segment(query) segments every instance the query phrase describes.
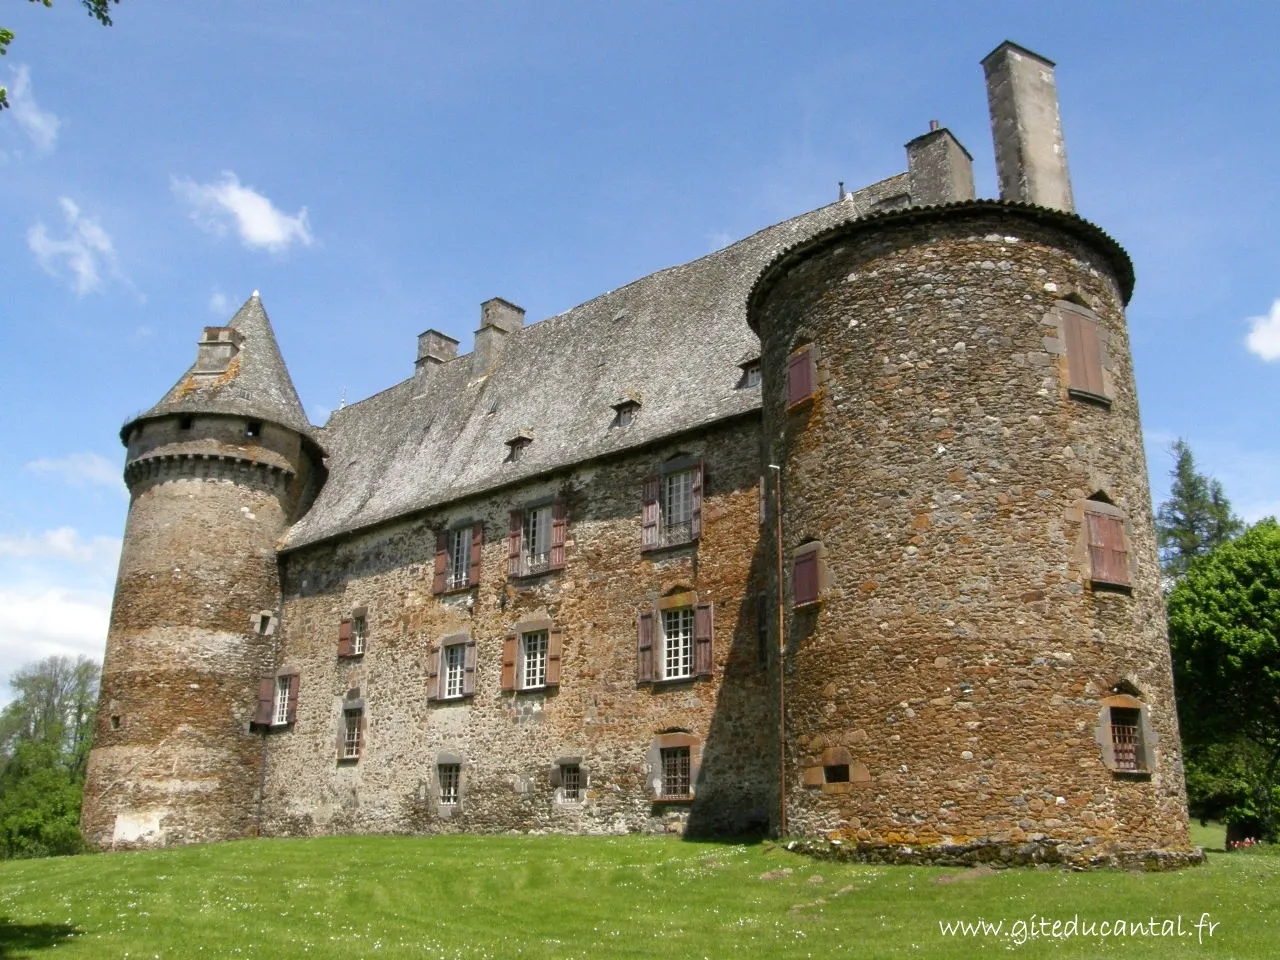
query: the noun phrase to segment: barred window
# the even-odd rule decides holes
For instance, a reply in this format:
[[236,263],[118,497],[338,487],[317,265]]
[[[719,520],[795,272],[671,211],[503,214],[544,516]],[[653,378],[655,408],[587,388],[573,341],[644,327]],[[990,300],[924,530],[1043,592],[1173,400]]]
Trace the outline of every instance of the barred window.
[[439,802],[441,806],[450,806],[459,804],[460,790],[460,764],[439,764],[438,768]]
[[275,693],[274,713],[271,721],[273,725],[282,725],[288,723],[289,704],[292,680],[291,676],[285,675],[276,677],[275,684],[276,688]]
[[342,755],[343,759],[356,759],[360,757],[362,748],[363,714],[363,709],[349,709],[344,712],[344,731]]
[[445,588],[451,590],[467,586],[470,581],[470,572],[472,537],[472,528],[468,526],[448,532],[446,582]]
[[560,764],[560,770],[563,799],[567,801],[577,801],[582,799],[582,785],[581,768],[578,763]]
[[1138,771],[1143,770],[1140,727],[1140,710],[1135,708],[1110,707],[1110,727],[1115,769],[1123,771]]
[[548,645],[548,630],[537,630],[521,634],[522,672],[521,688],[526,689],[544,687],[547,677]]
[[465,661],[465,646],[461,644],[452,644],[443,648],[444,663],[444,697],[449,698],[463,696],[464,690]]
[[688,542],[693,539],[693,525],[692,498],[694,470],[683,470],[675,473],[668,474],[662,478],[661,529],[662,545],[670,545]]
[[368,632],[367,617],[363,614],[357,614],[352,617],[351,634],[351,656],[357,656],[364,654]]
[[690,796],[690,749],[687,745],[660,749],[662,773],[662,797],[681,798]]
[[691,606],[662,611],[663,643],[663,679],[675,679],[693,676],[694,610]]

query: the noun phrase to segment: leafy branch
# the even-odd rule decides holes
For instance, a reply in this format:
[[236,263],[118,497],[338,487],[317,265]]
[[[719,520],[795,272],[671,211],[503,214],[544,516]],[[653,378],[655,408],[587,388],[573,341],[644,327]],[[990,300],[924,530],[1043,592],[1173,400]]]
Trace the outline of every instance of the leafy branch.
[[[119,3],[119,0],[81,0],[81,4],[91,16],[104,26],[111,26],[113,22],[110,15],[110,3]],[[7,55],[9,46],[16,35],[10,30],[0,26],[0,55]],[[9,107],[6,88],[0,85],[0,110]],[[47,8],[52,7],[54,0],[29,0],[29,2],[38,3]]]

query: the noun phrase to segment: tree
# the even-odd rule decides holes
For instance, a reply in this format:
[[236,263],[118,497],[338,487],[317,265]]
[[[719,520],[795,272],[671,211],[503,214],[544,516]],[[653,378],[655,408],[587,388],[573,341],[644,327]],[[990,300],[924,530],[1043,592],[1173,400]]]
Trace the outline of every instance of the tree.
[[[1169,630],[1180,723],[1189,762],[1188,786],[1193,790],[1223,762],[1220,753],[1237,740],[1249,745],[1245,752],[1235,751],[1239,775],[1232,774],[1236,785],[1223,788],[1220,779],[1204,788],[1224,801],[1228,820],[1252,816],[1263,839],[1275,840],[1280,829],[1276,799],[1280,769],[1280,526],[1275,519],[1266,519],[1192,563],[1168,597]],[[1207,798],[1193,796],[1193,803]],[[1258,762],[1248,760],[1251,751]]]
[[[111,3],[118,3],[120,0],[80,0],[89,14],[105,26],[112,26],[109,7]],[[9,45],[15,37],[14,32],[0,26],[0,55],[7,54]],[[0,111],[8,107],[7,89],[0,85]],[[33,3],[40,3],[47,8],[52,6],[52,0],[28,0]]]
[[46,744],[55,751],[73,775],[82,777],[89,748],[101,670],[97,663],[83,656],[74,661],[66,656],[51,656],[41,661],[18,669],[9,680],[16,697],[0,713],[0,757],[11,758],[21,743]]
[[1170,473],[1173,480],[1169,498],[1160,505],[1155,519],[1162,569],[1167,578],[1175,582],[1185,575],[1192,561],[1206,554],[1239,534],[1243,527],[1242,521],[1235,515],[1219,481],[1197,471],[1192,453],[1187,443],[1180,438],[1170,447],[1176,463]]

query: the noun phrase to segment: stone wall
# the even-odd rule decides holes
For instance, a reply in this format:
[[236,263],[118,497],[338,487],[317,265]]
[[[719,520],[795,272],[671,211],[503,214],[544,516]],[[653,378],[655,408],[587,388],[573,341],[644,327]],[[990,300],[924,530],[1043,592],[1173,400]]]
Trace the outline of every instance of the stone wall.
[[[1142,438],[1115,262],[1072,231],[1045,224],[1043,216],[978,204],[966,213],[925,214],[871,230],[857,224],[786,261],[753,303],[752,322],[762,334],[765,377],[764,430],[768,455],[783,466],[788,649],[786,671],[789,832],[870,851],[980,848],[1061,850],[1061,858],[1089,860],[1142,851],[1189,852],[1182,768]],[[1084,304],[1102,318],[1110,407],[1068,395],[1059,302],[1066,297]],[[1101,491],[1125,515],[1133,589],[1106,590],[1092,584],[1082,514],[1084,499]],[[1146,774],[1118,774],[1104,765],[1104,700],[1119,688],[1135,692],[1143,706],[1152,769]],[[797,611],[791,604],[791,552],[809,540],[821,540],[827,563],[827,586],[818,605]],[[788,355],[805,342],[817,349],[819,385],[814,400],[787,410],[785,374]],[[827,782],[825,764],[848,763],[848,782]]]
[[[769,783],[776,778],[776,743],[760,720],[767,677],[760,665],[755,596],[759,581],[758,420],[751,415],[668,443],[572,470],[282,556],[284,607],[278,666],[300,671],[297,722],[267,734],[263,829],[266,834],[367,832],[508,831],[614,832],[672,830],[729,833],[764,827]],[[715,605],[712,677],[660,683],[637,683],[637,615],[665,595],[690,591]],[[702,535],[698,544],[642,553],[641,486],[664,461],[686,454],[706,464]],[[509,510],[554,496],[567,503],[566,565],[562,570],[521,578],[508,577]],[[540,618],[564,630],[560,685],[556,691],[502,692],[502,641],[515,624]],[[436,531],[463,521],[483,522],[486,537],[478,586],[439,596],[432,594]],[[655,740],[675,730],[693,735],[701,761],[691,803],[653,802]],[[432,642],[466,633],[476,644],[475,694],[457,701],[429,700],[428,664]],[[366,727],[363,753],[357,761],[339,761],[337,743],[344,704],[362,703]],[[338,657],[339,623],[362,608],[370,630],[362,657]],[[579,757],[586,782],[582,802],[565,802],[553,779],[556,762]],[[461,762],[462,796],[456,807],[440,806],[436,769],[439,762]]]

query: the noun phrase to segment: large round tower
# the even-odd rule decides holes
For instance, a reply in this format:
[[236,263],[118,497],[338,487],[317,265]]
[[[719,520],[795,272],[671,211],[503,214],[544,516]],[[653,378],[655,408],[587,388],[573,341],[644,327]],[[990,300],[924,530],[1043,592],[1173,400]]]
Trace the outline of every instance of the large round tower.
[[780,256],[753,290],[749,318],[763,340],[765,454],[782,472],[786,830],[877,858],[948,861],[1068,859],[1079,862],[1182,861],[1190,852],[1181,760],[1145,461],[1123,308],[1132,290],[1131,264],[1114,240],[1071,213],[1024,203],[974,201],[895,212],[842,225]]
[[268,318],[255,292],[226,327],[205,327],[195,364],[155,407],[123,426],[121,437],[128,449],[125,475],[131,498],[109,630],[97,723],[84,794],[82,826],[88,841],[100,847],[158,845],[242,837],[253,832],[263,739],[252,728],[262,678],[274,669],[275,626],[281,605],[275,542],[313,497],[323,478],[322,455],[282,360]]

